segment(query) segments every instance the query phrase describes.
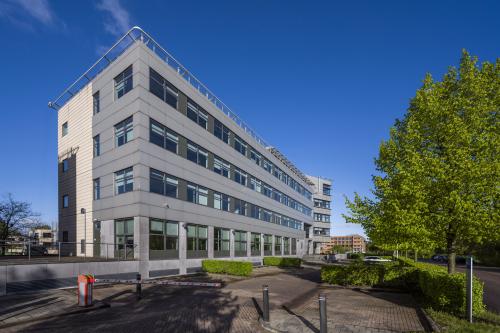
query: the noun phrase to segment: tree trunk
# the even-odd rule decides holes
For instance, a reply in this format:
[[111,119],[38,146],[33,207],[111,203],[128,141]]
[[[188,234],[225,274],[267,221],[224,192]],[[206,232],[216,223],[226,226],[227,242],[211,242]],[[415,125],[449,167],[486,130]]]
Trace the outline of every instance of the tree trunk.
[[451,274],[455,273],[455,265],[456,253],[454,252],[449,252],[448,255],[448,273]]

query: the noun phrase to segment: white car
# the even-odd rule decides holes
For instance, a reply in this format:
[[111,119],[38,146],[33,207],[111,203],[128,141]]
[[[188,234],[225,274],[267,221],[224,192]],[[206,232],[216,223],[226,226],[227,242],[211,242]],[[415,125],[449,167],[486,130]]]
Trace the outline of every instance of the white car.
[[366,262],[388,262],[392,261],[390,259],[386,259],[376,256],[368,256],[364,258],[365,263]]

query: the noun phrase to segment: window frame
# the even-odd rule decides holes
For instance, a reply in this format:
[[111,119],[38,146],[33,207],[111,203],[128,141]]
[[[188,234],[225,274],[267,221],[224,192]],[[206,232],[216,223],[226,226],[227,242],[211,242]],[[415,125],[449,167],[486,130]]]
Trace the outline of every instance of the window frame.
[[100,156],[100,134],[98,134],[93,137],[93,157],[96,157]]
[[[115,195],[117,195],[124,194],[129,192],[133,192],[134,188],[133,190],[134,180],[133,167],[130,167],[114,172],[114,191]],[[122,192],[119,191],[119,187],[118,182],[123,182],[123,185],[124,191]],[[131,184],[131,189],[127,190],[127,185]],[[123,180],[118,177],[122,177],[122,173],[123,175]],[[127,181],[131,181],[130,180],[132,181],[128,184]]]
[[[197,224],[186,224],[186,257],[189,259],[200,258],[204,258],[208,257],[208,226],[201,225]],[[191,227],[195,228],[195,237],[190,237],[189,234],[189,228]],[[205,229],[205,237],[200,237],[200,230]],[[189,250],[190,245],[194,245],[194,250]],[[201,249],[200,244],[204,243],[204,249]],[[194,243],[190,243],[190,238],[192,239],[194,238]]]
[[[133,116],[131,116],[127,118],[114,125],[115,147],[116,148],[120,147],[126,144],[134,139],[134,131]],[[120,138],[123,138],[123,141],[120,145]]]
[[101,196],[100,193],[100,178],[96,178],[94,179],[93,180],[93,200],[99,200]]
[[133,89],[133,65],[131,64],[121,72],[121,73],[114,77],[113,82],[114,80],[114,95],[115,101],[121,98]]

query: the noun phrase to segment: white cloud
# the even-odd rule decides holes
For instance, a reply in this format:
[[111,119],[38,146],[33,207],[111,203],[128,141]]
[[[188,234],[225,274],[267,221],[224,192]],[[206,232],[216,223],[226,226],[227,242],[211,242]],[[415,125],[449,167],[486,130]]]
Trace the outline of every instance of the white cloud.
[[126,9],[122,7],[119,0],[101,0],[97,5],[97,9],[107,13],[109,15],[104,22],[104,26],[106,31],[113,35],[118,37],[123,34],[129,30],[131,26],[130,21],[130,15]]
[[54,19],[54,14],[47,1],[48,0],[18,0],[17,3],[30,15],[42,23],[48,25],[52,23]]
[[46,26],[52,26],[56,20],[56,16],[54,12],[51,8],[47,0],[7,0],[0,4],[0,16],[8,20],[19,27],[29,30],[34,30],[33,19]]

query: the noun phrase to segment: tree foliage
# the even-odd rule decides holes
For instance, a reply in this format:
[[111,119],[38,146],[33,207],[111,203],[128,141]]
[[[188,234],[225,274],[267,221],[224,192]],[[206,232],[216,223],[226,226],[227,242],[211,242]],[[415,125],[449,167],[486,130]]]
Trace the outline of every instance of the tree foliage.
[[499,118],[500,104],[500,58],[494,64],[486,62],[479,65],[477,59],[464,52],[458,69],[451,67],[441,81],[436,81],[428,74],[425,78],[422,86],[416,93],[403,119],[396,121],[390,132],[390,138],[381,144],[378,158],[374,161],[379,175],[373,176],[373,199],[363,198],[356,194],[352,202],[345,198],[350,214],[345,217],[347,222],[360,223],[372,241],[380,247],[395,249],[426,249],[436,247],[446,248],[449,255],[449,272],[454,271],[454,258],[456,252],[500,237],[499,201],[500,197],[500,126]]

